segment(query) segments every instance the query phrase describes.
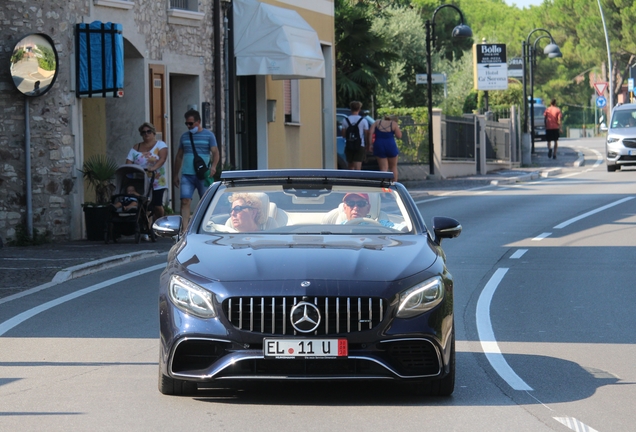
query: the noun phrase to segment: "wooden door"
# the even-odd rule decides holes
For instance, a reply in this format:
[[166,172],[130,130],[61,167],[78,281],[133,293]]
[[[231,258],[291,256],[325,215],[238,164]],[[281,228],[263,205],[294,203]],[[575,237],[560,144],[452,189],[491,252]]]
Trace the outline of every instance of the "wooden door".
[[165,76],[165,66],[161,65],[149,65],[150,89],[149,88],[150,104],[150,121],[155,127],[157,131],[156,139],[168,142],[168,137],[166,131],[166,113]]

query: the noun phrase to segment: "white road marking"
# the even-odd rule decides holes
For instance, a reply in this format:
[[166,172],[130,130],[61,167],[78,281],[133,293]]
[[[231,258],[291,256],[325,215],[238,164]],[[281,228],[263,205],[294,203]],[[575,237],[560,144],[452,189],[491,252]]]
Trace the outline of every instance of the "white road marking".
[[424,200],[422,200],[414,201],[416,205],[417,205],[429,202],[441,200],[445,199],[449,196],[439,196],[441,197],[432,198]]
[[540,241],[548,237],[553,233],[545,232],[536,237],[531,240],[534,241]]
[[165,263],[156,265],[151,267],[126,274],[91,286],[66,295],[54,300],[45,303],[21,313],[6,321],[0,323],[0,336],[27,320],[40,313],[59,305],[82,296],[112,285],[134,277],[165,268]]
[[516,251],[510,256],[510,259],[518,259],[522,257],[527,251],[527,249],[520,249]]
[[477,304],[476,315],[477,329],[482,349],[492,367],[514,390],[525,391],[532,391],[533,389],[521,379],[507,363],[500,350],[494,335],[490,318],[490,305],[494,294],[498,285],[501,281],[508,270],[507,268],[499,268],[495,272],[482,291],[479,297]]
[[598,432],[597,430],[581,422],[575,418],[571,417],[552,417],[556,420],[570,429],[577,432]]
[[553,227],[555,229],[561,229],[571,224],[587,217],[595,214],[625,202],[633,199],[635,197],[627,197],[613,203],[606,205],[573,218],[559,224]]

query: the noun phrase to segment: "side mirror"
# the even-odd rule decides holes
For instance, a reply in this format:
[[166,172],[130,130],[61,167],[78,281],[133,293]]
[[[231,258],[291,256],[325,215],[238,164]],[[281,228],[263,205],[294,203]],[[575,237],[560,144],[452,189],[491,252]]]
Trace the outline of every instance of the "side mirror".
[[152,228],[157,236],[162,237],[171,237],[178,236],[181,230],[182,223],[182,219],[180,215],[172,215],[168,216],[165,216],[155,221]]
[[454,238],[460,235],[462,228],[461,224],[456,220],[452,218],[446,217],[433,217],[433,231],[435,235],[434,241],[439,245],[442,239],[447,238]]

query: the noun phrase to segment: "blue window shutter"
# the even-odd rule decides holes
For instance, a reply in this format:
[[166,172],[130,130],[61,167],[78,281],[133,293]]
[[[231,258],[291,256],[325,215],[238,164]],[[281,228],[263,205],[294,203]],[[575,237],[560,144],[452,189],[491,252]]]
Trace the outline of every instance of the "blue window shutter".
[[88,24],[84,23],[76,24],[76,97],[123,97],[124,69],[124,52],[122,28],[122,24],[95,22]]

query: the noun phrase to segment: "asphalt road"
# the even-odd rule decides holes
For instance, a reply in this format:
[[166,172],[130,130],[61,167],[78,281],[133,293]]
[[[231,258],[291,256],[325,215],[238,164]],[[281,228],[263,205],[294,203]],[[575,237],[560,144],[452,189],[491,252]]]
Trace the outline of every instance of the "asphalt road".
[[633,407],[636,400],[636,371],[633,367],[636,348],[632,262],[636,254],[636,201],[634,191],[636,169],[609,174],[597,156],[601,149],[598,142],[586,142],[586,166],[567,168],[557,176],[518,184],[491,184],[451,189],[440,187],[416,199],[427,221],[439,215],[456,217],[464,227],[461,237],[443,242],[455,283],[455,319],[457,331],[457,387],[452,398],[415,398],[392,384],[344,384],[246,385],[233,389],[204,391],[195,398],[163,397],[157,390],[158,321],[156,283],[166,257],[158,256],[126,264],[52,286],[44,290],[0,304],[0,430],[210,430],[233,431],[329,430],[584,431],[624,431],[633,429]]

